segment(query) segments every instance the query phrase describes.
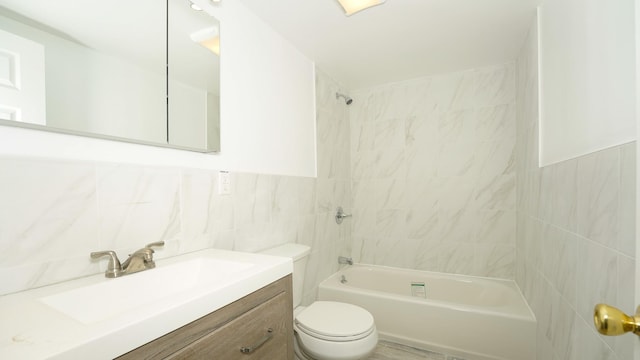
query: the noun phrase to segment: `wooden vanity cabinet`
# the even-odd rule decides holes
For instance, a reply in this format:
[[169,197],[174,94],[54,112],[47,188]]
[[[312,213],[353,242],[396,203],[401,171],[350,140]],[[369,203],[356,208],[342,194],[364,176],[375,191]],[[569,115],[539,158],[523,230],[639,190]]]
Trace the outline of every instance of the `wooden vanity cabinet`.
[[[187,359],[253,360],[257,359],[290,360],[294,359],[293,344],[292,282],[290,274],[224,307],[125,354],[116,359],[123,360],[160,359],[182,360]],[[240,351],[244,348],[245,352]]]

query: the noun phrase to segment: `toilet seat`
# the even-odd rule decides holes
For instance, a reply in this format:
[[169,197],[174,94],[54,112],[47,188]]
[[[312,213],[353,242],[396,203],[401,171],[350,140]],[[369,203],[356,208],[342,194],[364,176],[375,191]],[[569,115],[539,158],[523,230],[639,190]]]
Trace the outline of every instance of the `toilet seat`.
[[359,340],[368,336],[375,331],[375,326],[373,316],[367,311],[360,307],[351,304],[329,301],[316,301],[308,307],[295,316],[295,324],[298,330],[318,339],[336,342],[346,342]]

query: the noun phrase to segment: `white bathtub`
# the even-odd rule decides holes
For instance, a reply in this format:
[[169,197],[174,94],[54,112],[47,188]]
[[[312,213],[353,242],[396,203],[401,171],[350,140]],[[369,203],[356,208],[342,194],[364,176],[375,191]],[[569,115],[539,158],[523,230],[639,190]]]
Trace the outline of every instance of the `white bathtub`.
[[[372,313],[381,339],[458,356],[471,360],[535,360],[536,319],[513,281],[376,266],[355,264],[333,275],[319,285],[318,300],[335,300],[359,305]],[[413,288],[420,291],[419,283],[424,283],[425,297],[412,296],[412,283],[417,283]],[[346,282],[341,282],[343,276]]]

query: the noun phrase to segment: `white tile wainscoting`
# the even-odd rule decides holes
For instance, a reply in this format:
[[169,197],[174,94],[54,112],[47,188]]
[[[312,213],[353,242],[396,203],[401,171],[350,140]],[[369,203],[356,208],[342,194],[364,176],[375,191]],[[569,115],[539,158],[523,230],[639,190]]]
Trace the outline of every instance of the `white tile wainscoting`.
[[538,165],[538,137],[537,38],[535,24],[518,58],[517,67],[517,157],[517,241],[516,280],[536,315],[538,323],[537,358],[543,360],[574,360],[633,359],[633,337],[607,337],[599,335],[594,328],[592,317],[595,304],[605,302],[629,311],[634,310],[635,252],[635,193],[636,146],[635,142],[601,151],[541,168]]

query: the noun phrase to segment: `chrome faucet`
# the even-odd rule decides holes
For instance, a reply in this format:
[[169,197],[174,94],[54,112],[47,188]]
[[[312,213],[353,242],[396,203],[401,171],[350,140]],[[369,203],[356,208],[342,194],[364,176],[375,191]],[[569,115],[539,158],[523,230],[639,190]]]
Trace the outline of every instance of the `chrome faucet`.
[[346,214],[341,206],[339,206],[336,211],[335,220],[337,224],[341,224],[345,218],[352,217],[352,214]]
[[338,263],[340,264],[344,264],[353,265],[353,261],[352,258],[348,257],[340,256],[338,258]]
[[161,241],[148,244],[143,248],[136,251],[127,258],[124,263],[121,264],[115,252],[111,251],[91,252],[91,258],[96,259],[105,256],[109,256],[109,262],[105,273],[105,277],[110,278],[114,278],[150,269],[155,268],[155,263],[153,259],[153,255],[154,251],[151,247],[157,247],[164,246],[164,241]]

